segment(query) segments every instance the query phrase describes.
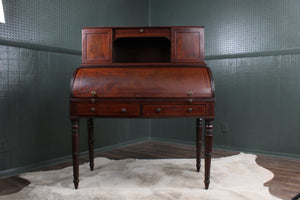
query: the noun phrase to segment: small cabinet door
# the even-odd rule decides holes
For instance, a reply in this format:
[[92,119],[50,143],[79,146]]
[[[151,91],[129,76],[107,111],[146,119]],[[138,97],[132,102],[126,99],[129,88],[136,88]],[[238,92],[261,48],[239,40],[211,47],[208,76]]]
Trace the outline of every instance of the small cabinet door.
[[83,29],[82,34],[82,63],[86,64],[93,63],[111,63],[112,61],[112,29],[108,28],[104,29]]
[[172,30],[172,62],[204,62],[204,27],[193,27],[189,28],[175,27]]

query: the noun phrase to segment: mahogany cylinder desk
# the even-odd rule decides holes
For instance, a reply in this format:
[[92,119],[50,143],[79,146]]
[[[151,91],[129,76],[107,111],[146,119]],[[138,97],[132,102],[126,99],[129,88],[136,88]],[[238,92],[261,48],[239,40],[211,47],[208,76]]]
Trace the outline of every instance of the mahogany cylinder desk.
[[94,157],[93,148],[94,144],[93,118],[196,118],[196,169],[199,173],[201,161],[200,157],[202,140],[203,118],[205,125],[204,129],[205,137],[205,189],[209,188],[213,129],[213,125],[215,114],[215,103],[214,84],[211,71],[204,61],[204,26],[194,27],[121,27],[87,28],[82,29],[82,65],[74,71],[71,81],[70,94],[70,117],[72,124],[72,148],[73,164],[74,186],[78,189],[79,179],[79,118],[88,118],[88,138],[90,170],[94,168]]

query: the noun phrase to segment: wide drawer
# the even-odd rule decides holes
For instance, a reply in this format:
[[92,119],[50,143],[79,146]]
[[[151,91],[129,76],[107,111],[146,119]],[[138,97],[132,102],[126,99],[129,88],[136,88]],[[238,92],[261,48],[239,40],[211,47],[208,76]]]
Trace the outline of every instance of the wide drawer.
[[159,29],[141,28],[131,28],[127,29],[115,29],[114,32],[114,39],[122,38],[137,37],[165,37],[169,39],[170,39],[170,29]]
[[140,115],[140,104],[136,103],[96,103],[81,102],[77,103],[71,103],[71,115],[75,115],[76,116],[80,115],[95,116],[136,116]]
[[194,105],[155,105],[151,104],[147,105],[143,105],[143,115],[146,116],[200,116],[205,115],[205,106],[204,104]]

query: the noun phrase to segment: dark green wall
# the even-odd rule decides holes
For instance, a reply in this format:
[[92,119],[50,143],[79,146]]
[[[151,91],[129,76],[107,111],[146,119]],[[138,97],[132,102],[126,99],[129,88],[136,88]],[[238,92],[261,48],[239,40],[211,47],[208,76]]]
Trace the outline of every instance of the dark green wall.
[[[184,1],[174,0],[151,0],[151,22],[153,26],[160,25],[202,25],[206,26],[205,37],[205,43],[206,59],[213,72],[216,86],[216,115],[215,144],[219,146],[253,152],[261,152],[296,157],[300,158],[300,105],[300,39],[299,35],[300,29],[300,2],[296,0],[285,1],[275,0],[257,0],[251,1],[229,0],[200,0],[188,0]],[[176,140],[180,142],[194,142],[194,120],[179,120],[151,120],[152,137],[165,140]]]
[[[60,157],[69,156],[71,152],[69,110],[69,89],[70,79],[73,71],[81,62],[81,28],[88,26],[140,26],[148,24],[148,9],[149,2],[145,0],[52,0],[3,0],[6,20],[5,24],[0,24],[0,176],[7,175],[30,169],[51,162],[58,161]],[[103,148],[132,141],[148,138],[150,134],[149,120],[136,120],[128,119],[120,120],[101,119],[95,121],[95,132],[102,132],[95,135],[95,148]],[[81,120],[81,151],[87,151],[86,120]]]
[[[262,152],[299,157],[300,153],[300,108],[298,104],[300,100],[299,88],[300,82],[300,39],[299,35],[300,19],[300,1],[260,0],[247,1],[235,0],[200,0],[54,0],[4,0],[6,24],[0,24],[0,151],[0,176],[11,174],[33,168],[44,163],[57,161],[57,158],[70,155],[70,123],[68,117],[68,102],[69,82],[72,71],[81,63],[81,28],[88,26],[128,26],[159,25],[206,25],[206,58],[215,76],[217,102],[216,107],[215,145],[219,146],[256,152]],[[104,134],[96,134],[96,147],[106,147],[124,142],[136,141],[150,136],[156,139],[194,143],[195,121],[190,119],[136,120],[132,119],[116,120],[105,119],[96,121],[95,130]],[[81,150],[87,150],[86,133],[86,120],[81,121]]]
[[81,50],[81,31],[82,27],[97,26],[135,26],[148,25],[148,0],[50,0],[3,0],[6,24],[0,24],[0,39],[24,43],[28,45],[34,44],[71,50]]
[[160,25],[205,25],[205,56],[218,55],[222,55],[271,51],[278,50],[294,49],[295,48],[299,49],[300,45],[299,29],[300,23],[300,4],[298,0],[291,0],[287,1],[277,0],[213,0],[188,0],[184,1],[178,0],[151,0],[151,23],[153,26]]

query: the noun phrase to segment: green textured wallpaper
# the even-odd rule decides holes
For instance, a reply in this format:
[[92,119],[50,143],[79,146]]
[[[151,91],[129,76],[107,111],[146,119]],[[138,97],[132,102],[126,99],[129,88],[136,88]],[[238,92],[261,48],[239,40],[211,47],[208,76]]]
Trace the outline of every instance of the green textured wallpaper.
[[[299,88],[300,82],[300,2],[296,0],[283,1],[277,0],[256,0],[252,1],[230,0],[200,0],[188,0],[184,1],[174,0],[151,0],[151,22],[153,26],[160,25],[205,25],[205,50],[206,60],[212,70],[214,76],[216,89],[216,120],[214,142],[218,146],[253,152],[259,152],[296,157],[300,158],[300,105],[300,92]],[[194,128],[195,120],[170,120],[151,120],[152,137],[167,140],[175,140],[193,143],[195,137]]]
[[[217,119],[216,144],[254,151],[261,151],[272,152],[283,155],[286,153],[300,157],[300,148],[299,144],[300,138],[300,126],[299,122],[300,116],[300,90],[298,89],[300,84],[300,54],[293,55],[273,56],[216,60],[208,62],[214,72],[216,85],[219,89],[215,96],[219,99],[217,105]],[[228,127],[228,132],[222,131],[222,123],[227,123]]]
[[74,50],[81,50],[81,31],[82,27],[97,26],[140,26],[148,24],[148,0],[3,0],[6,23],[0,25],[0,39],[5,40],[30,44],[35,44]]
[[[69,93],[70,79],[74,69],[81,63],[81,28],[88,26],[115,26],[148,25],[148,8],[149,2],[145,0],[53,0],[3,0],[6,22],[5,24],[0,23],[0,177],[33,168],[62,157],[71,155],[71,124],[69,118]],[[126,119],[120,120],[95,120],[95,133],[100,132],[102,134],[95,134],[95,147],[100,148],[149,137],[149,121]],[[81,138],[80,143],[81,151],[87,151],[86,120],[81,120]]]
[[188,0],[184,1],[178,0],[151,0],[151,22],[153,26],[160,25],[205,25],[205,36],[206,56],[217,55],[223,55],[243,53],[258,52],[292,49],[296,48],[299,49],[300,45],[299,29],[300,25],[300,4],[299,0],[289,0],[287,1],[277,0]]
[[[0,136],[0,143],[4,146],[4,150],[0,152],[0,171],[23,166],[28,166],[41,162],[69,155],[71,151],[71,126],[69,118],[69,88],[70,78],[73,71],[79,64],[82,56],[12,47],[0,45],[0,125],[1,129]],[[144,138],[149,136],[149,124],[147,120],[134,120],[130,119],[118,120],[100,119],[95,121],[95,133],[99,132],[100,134],[95,134],[95,148],[113,145],[140,138]],[[87,150],[86,119],[81,119],[81,151]]]
[[[254,152],[263,152],[300,158],[300,105],[300,95],[299,91],[300,79],[300,2],[296,0],[283,1],[279,0],[213,0],[81,0],[3,0],[6,22],[0,26],[0,176],[32,168],[47,161],[70,155],[70,131],[68,95],[70,78],[73,71],[81,62],[81,28],[89,26],[113,26],[202,25],[206,26],[205,39],[206,59],[213,72],[216,85],[216,121],[214,142],[217,146]],[[172,141],[194,143],[195,133],[195,120],[185,119],[141,120],[129,119],[109,120],[96,120],[95,127],[96,137],[96,147],[104,147],[149,137]],[[81,150],[87,150],[86,121],[81,120]]]

